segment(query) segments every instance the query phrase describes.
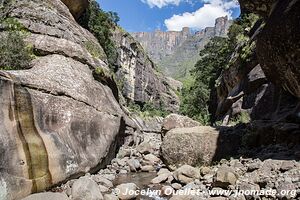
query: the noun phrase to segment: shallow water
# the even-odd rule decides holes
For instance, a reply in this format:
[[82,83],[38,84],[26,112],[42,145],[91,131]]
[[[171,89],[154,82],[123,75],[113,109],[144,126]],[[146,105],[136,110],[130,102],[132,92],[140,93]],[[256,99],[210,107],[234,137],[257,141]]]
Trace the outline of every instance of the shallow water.
[[[127,183],[135,183],[141,191],[142,190],[147,190],[154,191],[152,190],[158,191],[161,187],[161,185],[155,185],[151,184],[151,180],[157,176],[156,172],[142,172],[138,173],[130,173],[122,175],[117,176],[117,177],[114,182],[115,187],[116,186],[120,184]],[[141,195],[137,197],[137,199],[142,200],[166,200],[170,198],[168,198],[159,196],[159,195],[154,192],[153,191],[152,195],[144,196]]]

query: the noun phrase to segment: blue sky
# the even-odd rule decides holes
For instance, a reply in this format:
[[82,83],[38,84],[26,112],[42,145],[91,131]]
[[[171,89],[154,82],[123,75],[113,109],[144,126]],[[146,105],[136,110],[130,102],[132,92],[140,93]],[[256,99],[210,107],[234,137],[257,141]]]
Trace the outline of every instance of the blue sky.
[[208,26],[213,26],[215,18],[218,17],[228,15],[232,18],[236,18],[240,13],[238,5],[232,0],[97,0],[103,10],[108,11],[114,11],[118,13],[121,19],[119,23],[124,29],[130,32],[137,32],[141,31],[148,32],[160,29],[164,31],[169,30],[181,30],[182,27],[187,26],[197,30],[204,28]]

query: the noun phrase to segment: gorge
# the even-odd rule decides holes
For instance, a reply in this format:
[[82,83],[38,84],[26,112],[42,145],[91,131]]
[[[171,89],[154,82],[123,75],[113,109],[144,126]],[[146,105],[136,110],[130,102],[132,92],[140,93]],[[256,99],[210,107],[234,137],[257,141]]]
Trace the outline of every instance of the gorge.
[[[239,0],[242,15],[257,14],[257,20],[241,32],[246,36],[234,47],[230,57],[218,72],[210,90],[207,105],[212,127],[180,114],[182,83],[172,78],[184,80],[198,60],[204,59],[199,54],[215,37],[223,39],[230,38],[230,25],[237,25],[226,17],[216,19],[216,24],[192,35],[187,27],[180,32],[128,33],[101,10],[96,1],[80,0],[4,0],[0,7],[0,173],[0,200],[37,200],[41,199],[74,200],[160,199],[183,200],[209,199],[213,200],[276,199],[300,199],[300,193],[300,61],[300,0],[253,0]],[[275,194],[211,194],[211,191],[261,191],[274,190]],[[126,190],[134,191],[140,189],[160,190],[162,195],[142,197],[136,194],[126,194]],[[184,190],[202,191],[200,195],[166,195],[166,191],[176,192]],[[246,115],[248,120],[233,121]],[[104,42],[100,37],[107,37]]]

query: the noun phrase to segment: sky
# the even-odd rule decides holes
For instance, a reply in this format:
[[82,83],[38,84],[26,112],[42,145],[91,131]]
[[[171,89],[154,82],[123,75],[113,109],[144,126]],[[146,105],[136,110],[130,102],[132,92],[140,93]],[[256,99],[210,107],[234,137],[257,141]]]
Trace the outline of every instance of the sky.
[[239,7],[236,0],[97,0],[103,10],[117,12],[120,18],[119,25],[129,32],[150,32],[159,29],[163,31],[179,31],[184,27],[189,27],[195,30],[200,30],[206,27],[214,26],[215,20],[217,17],[226,16],[226,15],[230,18],[235,18],[239,16],[240,12]]

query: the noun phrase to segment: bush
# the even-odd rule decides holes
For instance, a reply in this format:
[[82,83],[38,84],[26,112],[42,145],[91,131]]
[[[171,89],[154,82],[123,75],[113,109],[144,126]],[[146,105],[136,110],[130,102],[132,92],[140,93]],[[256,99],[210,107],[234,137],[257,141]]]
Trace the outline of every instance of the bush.
[[250,122],[251,118],[248,112],[247,111],[243,111],[239,113],[234,119],[230,120],[229,124],[233,126],[239,124],[246,124]]
[[24,38],[26,34],[23,29],[21,25],[15,20],[11,18],[6,19],[1,21],[1,26],[5,28],[8,31],[2,33],[0,36],[0,69],[3,70],[19,70],[28,68],[32,59],[32,55],[33,55],[31,47],[26,45],[25,41],[24,43]]
[[130,102],[128,107],[130,111],[137,114],[142,117],[146,118],[148,117],[152,117],[156,116],[165,117],[170,114],[170,112],[165,110],[162,102],[160,102],[160,104],[159,108],[152,103],[148,102],[142,105],[135,104]]

